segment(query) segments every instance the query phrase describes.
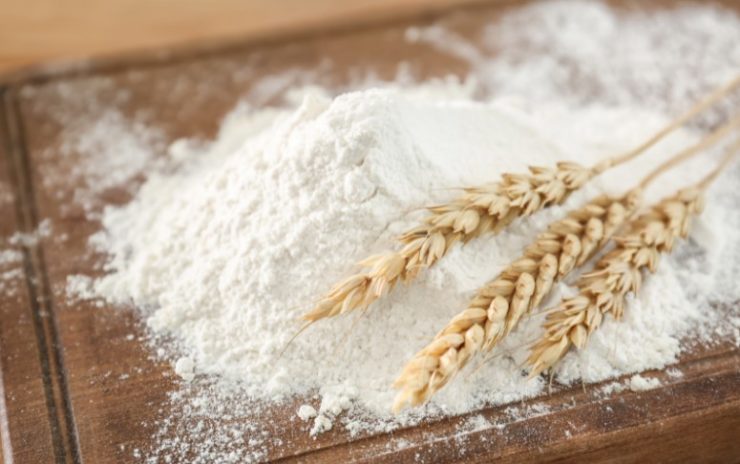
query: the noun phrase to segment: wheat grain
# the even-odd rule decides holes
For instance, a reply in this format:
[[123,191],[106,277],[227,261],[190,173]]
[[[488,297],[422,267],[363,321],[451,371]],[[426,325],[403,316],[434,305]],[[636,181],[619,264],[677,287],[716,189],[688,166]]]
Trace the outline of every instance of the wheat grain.
[[556,281],[565,277],[570,271],[590,258],[636,209],[640,201],[641,192],[639,188],[618,199],[602,196],[572,212],[565,218],[554,223],[527,248],[522,255],[495,278],[479,290],[466,309],[460,313],[423,349],[406,366],[393,387],[400,389],[393,409],[397,411],[407,404],[416,405],[423,403],[448,382],[476,352],[489,350],[515,327],[522,315],[539,304],[547,295]]

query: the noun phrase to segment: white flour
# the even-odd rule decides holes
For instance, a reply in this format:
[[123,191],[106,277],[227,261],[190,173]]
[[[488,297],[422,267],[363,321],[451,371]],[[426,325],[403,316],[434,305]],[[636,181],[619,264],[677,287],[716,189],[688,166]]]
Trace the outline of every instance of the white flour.
[[[295,407],[307,433],[320,433],[341,424],[353,433],[369,428],[391,428],[421,415],[463,413],[487,404],[507,403],[542,392],[544,379],[527,380],[519,366],[527,352],[520,347],[537,337],[541,318],[530,318],[500,346],[503,353],[472,375],[461,374],[424,409],[393,418],[388,412],[394,393],[390,385],[406,361],[465,305],[472,292],[520,254],[523,247],[552,220],[601,191],[618,193],[636,184],[640,173],[698,139],[692,130],[679,131],[635,163],[602,176],[566,204],[515,223],[499,236],[482,238],[455,250],[410,286],[398,288],[357,322],[358,315],[319,322],[296,339],[281,358],[280,352],[299,326],[298,317],[360,258],[393,245],[392,237],[414,223],[419,207],[455,196],[453,188],[496,180],[503,172],[523,172],[529,164],[552,166],[558,160],[575,159],[587,164],[634,146],[667,122],[666,112],[686,108],[696,96],[723,82],[739,66],[740,20],[711,8],[693,7],[662,14],[653,24],[637,15],[620,18],[603,6],[589,3],[553,2],[540,4],[504,16],[499,32],[493,25],[484,31],[484,43],[501,54],[495,60],[438,26],[409,30],[407,40],[431,42],[471,61],[482,89],[496,98],[489,102],[473,101],[471,86],[449,82],[410,88],[370,89],[332,97],[320,90],[292,91],[291,104],[281,109],[239,106],[225,121],[218,136],[211,144],[182,140],[170,146],[166,169],[151,174],[127,206],[107,209],[92,244],[109,255],[108,274],[97,281],[71,276],[68,291],[140,308],[156,341],[165,336],[175,340],[181,357],[173,366],[186,381],[215,383],[214,397],[200,398],[191,411],[219,417],[231,396],[262,402],[290,401],[297,395],[312,404]],[[641,296],[631,301],[621,324],[608,320],[581,352],[568,354],[556,373],[560,382],[595,381],[675,363],[686,334],[712,339],[718,321],[728,316],[706,304],[710,301],[736,301],[740,294],[731,277],[740,271],[740,215],[736,185],[740,172],[736,167],[714,186],[706,213],[695,223],[691,242],[682,244],[645,283]],[[218,436],[203,447],[202,461],[260,459],[267,441],[256,424],[237,431],[251,437],[230,455],[210,454],[229,439]],[[647,194],[650,202],[701,176],[713,165],[709,154],[666,175]],[[579,88],[567,95],[569,81],[562,64],[594,87],[591,100]],[[708,49],[697,69],[712,69],[703,75],[683,68],[683,53],[693,54]],[[517,60],[522,36],[535,46],[528,60]],[[739,318],[732,314],[719,336],[737,334]],[[629,386],[637,391],[658,385],[634,376]],[[176,442],[166,442],[158,452],[177,456]],[[519,27],[528,19],[547,27]],[[640,60],[648,56],[658,61],[646,68]],[[135,144],[138,161],[150,158]],[[645,105],[645,92],[658,102]],[[563,283],[556,293],[569,292]]]
[[661,383],[659,379],[651,378],[646,378],[638,374],[636,374],[629,379],[629,386],[630,390],[638,392],[639,391],[644,391],[652,389],[659,387]]
[[[21,293],[24,274],[22,248],[35,246],[39,241],[52,235],[52,228],[50,220],[43,220],[38,225],[37,229],[32,232],[26,233],[16,232],[6,238],[0,236],[0,294],[10,297],[18,296]],[[0,190],[2,190],[2,184],[0,184]]]
[[[514,110],[493,104],[443,100],[399,90],[367,90],[330,99],[310,92],[293,111],[237,111],[227,120],[216,142],[203,151],[178,144],[173,152],[178,171],[150,177],[129,205],[105,211],[103,233],[95,237],[95,244],[111,254],[110,273],[93,284],[96,292],[114,303],[132,303],[145,310],[153,332],[173,334],[194,361],[196,374],[214,374],[241,385],[254,398],[274,400],[319,389],[323,397],[313,433],[330,429],[331,420],[355,402],[362,409],[385,417],[394,392],[389,386],[405,362],[465,303],[472,292],[516,257],[535,234],[568,209],[557,207],[515,224],[498,237],[487,237],[457,248],[436,267],[410,286],[398,289],[352,328],[354,316],[319,322],[295,340],[281,359],[279,354],[299,326],[298,318],[322,292],[351,270],[353,262],[392,244],[392,236],[413,224],[408,213],[416,207],[454,194],[449,187],[480,184],[505,172],[523,172],[529,164],[550,165],[569,157],[524,123],[528,115],[506,116]],[[594,380],[674,362],[680,346],[676,336],[706,317],[682,290],[681,274],[668,260],[630,307],[623,324],[606,324],[583,353],[567,357],[560,371],[562,380]],[[525,381],[518,364],[526,351],[518,350],[512,359],[500,357],[467,381],[459,379],[432,403],[443,411],[461,413],[487,402],[504,402],[539,391],[540,381]],[[589,110],[587,116],[562,114],[549,126],[582,124],[586,132],[607,134],[614,120],[627,112],[602,108]],[[693,180],[708,164],[704,158],[666,177],[647,196],[653,200]],[[634,167],[607,175],[568,202],[575,206],[595,193],[595,185],[617,192],[635,184]],[[628,113],[640,122],[614,146],[629,147],[666,122],[632,108]],[[639,163],[641,171],[694,140],[689,134],[677,134]],[[502,347],[505,351],[535,338],[540,320],[532,318]],[[724,229],[700,224],[696,228],[719,231],[707,238],[716,254],[723,252]],[[190,358],[181,358],[174,369],[189,380],[194,367]],[[710,208],[704,222],[730,212]],[[708,276],[715,270],[714,262],[696,264]]]
[[[493,105],[415,97],[400,91],[368,90],[331,99],[309,93],[294,111],[237,112],[226,122],[217,142],[206,151],[176,152],[182,165],[179,173],[151,177],[127,207],[107,211],[102,221],[106,232],[95,241],[114,257],[109,265],[114,272],[96,283],[97,292],[114,302],[153,308],[148,322],[154,331],[173,333],[191,353],[198,373],[218,374],[231,380],[243,380],[254,396],[273,398],[320,388],[327,399],[320,409],[337,416],[336,404],[343,398],[355,399],[377,413],[385,413],[393,392],[388,386],[408,356],[464,303],[467,295],[516,254],[535,231],[527,227],[506,235],[504,247],[485,240],[454,253],[417,285],[395,292],[394,298],[378,305],[353,330],[342,347],[342,334],[349,333],[352,317],[318,324],[296,340],[281,360],[277,356],[299,326],[297,319],[331,284],[351,270],[353,262],[392,243],[392,236],[413,225],[406,213],[431,201],[449,197],[451,187],[482,183],[506,171],[521,171],[528,163],[547,164],[565,157],[526,126],[511,119]],[[379,333],[391,337],[380,344]]]
[[23,256],[20,251],[13,249],[8,249],[4,250],[0,250],[0,293],[9,296],[15,296],[18,292],[18,285],[22,280],[23,274],[23,270],[21,265]]

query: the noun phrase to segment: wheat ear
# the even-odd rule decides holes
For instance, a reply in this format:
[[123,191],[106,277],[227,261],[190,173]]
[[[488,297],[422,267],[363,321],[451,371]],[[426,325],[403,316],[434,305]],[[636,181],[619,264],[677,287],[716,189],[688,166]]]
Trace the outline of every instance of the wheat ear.
[[597,173],[593,170],[574,163],[562,162],[554,169],[531,166],[529,174],[505,174],[501,182],[485,186],[465,189],[463,195],[447,204],[429,208],[430,214],[422,225],[406,232],[399,239],[402,245],[400,250],[372,256],[358,264],[368,270],[351,276],[338,284],[318,302],[313,310],[304,315],[304,320],[311,321],[340,314],[359,308],[364,308],[381,297],[399,282],[413,279],[421,269],[434,265],[457,242],[465,242],[486,232],[497,232],[517,217],[528,216],[547,206],[562,203],[570,193],[580,188]]
[[429,215],[420,226],[408,231],[399,238],[401,249],[371,256],[358,263],[365,271],[354,274],[337,284],[317,302],[313,309],[302,316],[307,325],[323,318],[336,316],[353,310],[366,308],[393,288],[398,282],[411,280],[424,268],[432,266],[447,253],[455,242],[466,242],[485,233],[498,232],[516,218],[530,215],[546,207],[564,202],[570,193],[581,188],[587,181],[610,168],[634,159],[674,130],[740,85],[740,76],[719,89],[641,144],[628,152],[603,161],[589,168],[572,162],[559,162],[555,168],[541,167],[530,167],[528,174],[504,174],[500,182],[478,187],[465,189],[462,195],[449,203],[429,208]]
[[603,195],[569,214],[566,218],[554,223],[527,248],[522,256],[511,264],[496,278],[480,289],[467,308],[452,319],[440,333],[405,366],[394,387],[400,389],[393,406],[396,412],[408,404],[415,406],[425,402],[461,370],[472,356],[481,350],[488,350],[510,332],[524,314],[538,305],[547,295],[555,282],[592,256],[635,209],[639,203],[640,189],[616,200]]
[[689,231],[691,217],[701,212],[703,203],[702,196],[706,187],[730,160],[740,146],[740,142],[731,148],[718,168],[696,185],[682,190],[672,196],[665,199],[629,224],[627,233],[618,238],[614,238],[615,248],[598,261],[595,271],[584,275],[578,282],[579,294],[575,297],[564,299],[553,312],[548,315],[544,324],[545,334],[532,348],[527,363],[531,368],[530,376],[535,376],[555,365],[573,346],[580,349],[584,347],[591,333],[599,327],[605,314],[609,313],[616,319],[620,319],[624,310],[626,295],[631,292],[638,293],[641,284],[643,270],[655,271],[661,253],[670,253],[677,238],[685,238]]
[[639,186],[620,198],[599,197],[549,226],[548,230],[538,236],[534,243],[527,247],[522,255],[494,279],[481,288],[465,310],[456,315],[428,346],[422,349],[405,367],[393,387],[400,389],[393,406],[395,412],[407,405],[418,405],[426,401],[460,371],[472,356],[481,351],[488,351],[514,328],[525,313],[539,305],[548,294],[555,282],[567,276],[569,272],[592,257],[619,228],[629,219],[639,206],[642,190],[661,173],[712,145],[740,126],[740,117],[722,126],[697,143],[683,150],[647,174]]

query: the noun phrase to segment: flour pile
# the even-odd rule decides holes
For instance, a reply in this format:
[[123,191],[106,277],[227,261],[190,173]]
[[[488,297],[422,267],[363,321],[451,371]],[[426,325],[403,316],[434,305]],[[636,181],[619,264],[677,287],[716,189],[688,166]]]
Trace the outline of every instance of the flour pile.
[[[412,210],[454,194],[452,187],[484,183],[505,171],[522,171],[528,163],[547,164],[567,157],[528,127],[494,105],[435,98],[397,90],[368,90],[330,98],[314,93],[307,93],[292,111],[236,111],[226,122],[216,142],[204,150],[179,144],[171,151],[179,167],[176,172],[151,177],[132,202],[123,208],[108,210],[103,219],[105,232],[95,238],[98,245],[111,254],[110,274],[96,282],[96,291],[116,303],[133,302],[137,307],[151,308],[148,323],[155,332],[173,333],[194,358],[197,373],[214,374],[242,382],[255,397],[274,399],[319,388],[329,394],[355,399],[376,413],[386,413],[393,391],[388,387],[405,360],[448,318],[464,305],[467,296],[517,253],[536,230],[521,227],[497,246],[488,239],[454,253],[417,285],[397,291],[391,299],[373,307],[371,313],[351,330],[351,318],[321,322],[296,339],[282,359],[277,357],[299,326],[298,317],[357,261],[392,244],[392,237],[414,224]],[[502,376],[513,391],[519,388],[517,375]],[[471,399],[454,395],[461,411]]]
[[[412,209],[454,195],[453,186],[482,184],[507,172],[524,172],[528,165],[550,165],[570,157],[526,122],[528,115],[501,104],[448,99],[436,100],[431,92],[374,89],[341,95],[332,99],[310,90],[292,110],[238,111],[230,116],[216,141],[204,149],[176,143],[171,153],[176,169],[150,177],[130,204],[106,212],[103,218],[104,231],[94,242],[110,254],[109,274],[95,283],[95,291],[114,303],[129,303],[148,309],[148,324],[155,333],[173,334],[194,361],[196,374],[216,374],[229,381],[238,381],[254,398],[274,400],[319,389],[334,416],[354,402],[375,414],[385,415],[393,393],[390,385],[405,361],[464,305],[472,292],[515,258],[536,233],[568,209],[558,207],[515,225],[498,237],[487,237],[457,248],[426,276],[377,305],[353,328],[353,317],[319,322],[296,340],[281,359],[280,352],[297,329],[299,316],[331,285],[352,270],[353,263],[392,244],[392,237],[414,224]],[[675,331],[703,316],[683,291],[677,269],[667,264],[632,307],[654,314],[628,318],[627,332],[618,341],[632,347],[631,336],[649,340],[635,351],[601,346],[597,335],[593,348],[563,364],[566,377],[594,380],[618,373],[665,364],[679,352]],[[469,382],[458,382],[433,402],[437,408],[460,413],[488,401],[501,402],[538,391],[539,381],[526,382],[514,358],[495,361]],[[609,176],[575,197],[569,205],[577,205],[600,188],[616,192],[634,184],[634,167]],[[695,172],[706,171],[706,159],[670,175],[651,196],[653,200],[688,183]],[[694,140],[691,134],[678,134],[639,164],[641,171]],[[508,342],[517,346],[537,335],[535,319]],[[590,128],[606,133],[599,120],[614,121],[612,111],[590,112]],[[714,234],[707,239],[718,253],[725,237]],[[664,124],[661,119],[641,114],[640,123]],[[625,145],[636,143],[646,132],[640,128]],[[712,275],[715,263],[704,263],[705,274]],[[587,367],[578,361],[585,356],[591,357]]]
[[[162,167],[150,175],[129,204],[106,209],[92,245],[107,254],[106,275],[91,282],[71,276],[68,291],[140,308],[155,339],[173,339],[182,358],[172,360],[177,372],[189,382],[217,379],[216,405],[235,391],[258,404],[319,397],[297,409],[298,420],[310,421],[312,434],[324,432],[341,421],[350,432],[392,427],[432,414],[466,413],[486,404],[508,403],[543,391],[544,379],[528,380],[520,367],[529,344],[541,333],[539,317],[528,318],[500,347],[502,353],[473,374],[459,376],[424,408],[394,418],[388,413],[394,394],[391,385],[403,366],[466,303],[475,290],[521,254],[522,249],[551,222],[600,192],[621,193],[633,186],[646,171],[697,140],[702,133],[688,128],[678,131],[635,162],[599,177],[565,204],[516,222],[498,236],[487,236],[453,249],[438,265],[370,308],[367,314],[320,321],[298,337],[280,357],[281,351],[300,326],[299,318],[331,285],[351,272],[356,261],[393,245],[393,237],[418,222],[423,206],[455,197],[455,188],[495,181],[505,172],[523,172],[531,165],[551,166],[569,158],[587,165],[635,146],[668,122],[669,114],[725,80],[739,64],[740,21],[711,8],[689,7],[662,15],[652,23],[640,16],[620,18],[603,5],[578,2],[547,2],[505,14],[500,28],[486,26],[481,38],[487,48],[500,51],[495,60],[440,26],[408,30],[407,40],[429,43],[470,60],[479,87],[449,79],[405,87],[389,84],[334,96],[318,88],[293,89],[284,108],[255,108],[243,103],[228,116],[214,141],[180,140],[171,145]],[[658,272],[646,279],[642,294],[630,301],[623,322],[607,321],[582,352],[569,354],[557,370],[560,382],[595,381],[675,363],[685,336],[707,339],[737,333],[740,318],[712,308],[711,302],[740,300],[733,276],[740,272],[740,194],[735,187],[740,173],[735,167],[713,186],[706,211],[694,224],[692,238],[662,262]],[[708,153],[663,176],[646,194],[649,204],[703,176],[718,157]],[[683,69],[683,54],[702,49],[712,72],[696,74]],[[675,90],[675,96],[658,94],[656,105],[643,105],[644,91],[654,96],[657,88]],[[648,54],[660,58],[657,67],[645,68],[634,56]],[[592,85],[566,91],[571,83],[565,69]],[[653,388],[656,382],[637,379],[634,390]],[[529,43],[529,59],[521,61],[519,43]],[[557,289],[550,302],[572,290],[564,283]],[[535,30],[520,26],[527,19],[546,26]],[[603,98],[589,100],[582,89],[587,87]],[[492,95],[482,101],[472,95]],[[261,457],[238,455],[236,460]]]

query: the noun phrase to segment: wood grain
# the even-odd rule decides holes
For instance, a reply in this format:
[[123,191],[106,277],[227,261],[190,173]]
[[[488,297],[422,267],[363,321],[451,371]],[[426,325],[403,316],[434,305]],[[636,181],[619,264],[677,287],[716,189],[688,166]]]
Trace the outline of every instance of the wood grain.
[[[62,438],[56,417],[58,396],[54,390],[53,371],[48,355],[48,342],[44,334],[44,323],[39,304],[42,300],[28,278],[33,272],[30,250],[24,249],[22,267],[25,278],[13,279],[5,283],[0,294],[0,390],[2,396],[0,400],[0,431],[5,462],[51,462],[63,449]],[[21,146],[17,114],[6,91],[0,89],[0,199],[0,237],[10,237],[13,233],[28,231],[28,210],[24,208],[20,192],[24,189],[19,174],[25,169],[22,163],[23,154],[18,151]]]
[[[76,131],[110,111],[161,129],[167,142],[183,136],[211,137],[221,119],[239,99],[259,105],[280,101],[283,87],[265,96],[265,78],[281,75],[288,86],[309,83],[339,89],[351,87],[369,73],[388,80],[397,74],[400,63],[417,78],[467,73],[468,64],[421,44],[403,41],[407,25],[435,20],[428,18],[329,34],[293,35],[290,40],[253,44],[172,58],[96,62],[92,68],[68,73],[34,75],[3,88],[0,121],[0,189],[9,189],[11,201],[0,202],[0,237],[16,231],[33,231],[43,218],[52,221],[53,234],[23,248],[25,278],[17,295],[0,294],[0,373],[2,377],[0,436],[7,462],[138,462],[134,450],[149,450],[157,423],[173,413],[167,394],[181,387],[167,364],[154,360],[144,340],[141,322],[135,311],[68,299],[65,292],[67,276],[78,274],[97,275],[102,257],[89,251],[86,240],[100,227],[75,199],[83,185],[73,173],[85,156],[63,145]],[[594,462],[733,462],[740,456],[740,350],[730,342],[688,351],[679,362],[680,378],[656,371],[645,375],[661,379],[662,387],[646,392],[625,392],[604,398],[595,386],[556,387],[552,393],[517,404],[520,409],[540,404],[543,414],[523,419],[506,412],[509,405],[487,408],[467,415],[430,421],[389,434],[363,433],[355,437],[338,428],[313,440],[308,437],[306,424],[294,422],[295,404],[276,407],[266,415],[270,432],[284,439],[284,445],[268,450],[267,459],[283,462],[412,462],[419,457],[427,462],[571,462],[575,460]],[[463,36],[474,36],[481,27],[517,4],[476,8],[437,19]],[[137,183],[132,182],[93,194],[90,211],[99,211],[106,205],[126,202]],[[497,425],[460,435],[460,426],[476,414]],[[406,440],[413,445],[399,450],[388,447],[390,440]]]

